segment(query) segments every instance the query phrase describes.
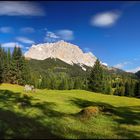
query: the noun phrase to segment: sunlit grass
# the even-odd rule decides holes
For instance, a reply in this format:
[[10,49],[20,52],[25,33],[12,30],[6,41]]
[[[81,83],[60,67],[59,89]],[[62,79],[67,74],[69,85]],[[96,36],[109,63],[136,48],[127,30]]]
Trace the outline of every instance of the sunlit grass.
[[[2,138],[64,138],[72,138],[76,139],[81,138],[140,138],[140,99],[126,97],[122,97],[110,95],[107,95],[80,90],[36,90],[36,92],[26,93],[24,92],[24,88],[21,86],[6,84],[2,84],[0,87],[0,129],[2,130],[0,136]],[[82,109],[88,106],[97,106],[104,107],[109,110],[109,114],[101,112],[98,116],[83,120],[76,114]],[[27,94],[29,103],[26,107],[22,108],[19,105],[19,99],[22,100],[25,94]]]

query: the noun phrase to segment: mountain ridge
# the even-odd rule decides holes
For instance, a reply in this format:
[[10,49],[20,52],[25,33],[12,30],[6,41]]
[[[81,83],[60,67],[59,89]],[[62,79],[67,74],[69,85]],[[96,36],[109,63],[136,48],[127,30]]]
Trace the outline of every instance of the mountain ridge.
[[92,67],[94,64],[97,58],[90,52],[86,53],[84,53],[80,47],[76,45],[66,42],[62,40],[54,43],[48,43],[33,45],[31,47],[24,55],[25,57],[29,59],[44,60],[48,58],[57,58],[71,65],[75,64],[79,64],[82,67],[84,65]]

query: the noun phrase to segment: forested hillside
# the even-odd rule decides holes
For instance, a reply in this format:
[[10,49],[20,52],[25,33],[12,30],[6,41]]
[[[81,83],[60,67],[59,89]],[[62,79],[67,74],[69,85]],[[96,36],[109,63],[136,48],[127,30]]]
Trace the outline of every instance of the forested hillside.
[[34,81],[36,87],[43,88],[60,89],[85,89],[87,88],[86,81],[89,74],[89,69],[87,69],[87,71],[82,70],[82,68],[78,65],[76,64],[70,65],[58,59],[50,58],[49,58],[45,60],[32,60],[34,59],[29,60],[29,64],[31,73],[32,81]]
[[100,92],[106,94],[110,94],[122,96],[139,96],[140,94],[140,82],[138,76],[134,74],[123,71],[118,69],[112,68],[107,67],[102,65],[98,59],[93,67],[89,67],[85,66],[86,70],[87,71],[83,70],[81,66],[77,64],[70,65],[58,59],[54,59],[50,58],[43,60],[25,59],[20,48],[19,47],[15,47],[12,53],[9,48],[7,51],[2,48],[0,48],[0,77],[1,83],[8,83],[22,85],[31,84],[35,86],[36,88],[45,89],[45,88],[50,89],[68,90],[73,89],[81,89],[88,90],[96,92]]

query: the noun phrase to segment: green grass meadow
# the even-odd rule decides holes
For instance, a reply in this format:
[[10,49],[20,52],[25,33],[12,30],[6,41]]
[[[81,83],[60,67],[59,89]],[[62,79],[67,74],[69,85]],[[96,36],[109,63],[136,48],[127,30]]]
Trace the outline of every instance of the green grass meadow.
[[[24,87],[15,85],[6,84],[2,84],[0,87],[0,138],[8,139],[9,138],[27,138],[31,139],[46,138],[50,138],[81,139],[103,139],[107,138],[120,139],[140,139],[140,99],[100,94],[82,90],[36,90],[36,92],[24,93]],[[77,115],[82,109],[89,106],[96,106],[104,108],[106,111],[100,113],[96,116],[94,116],[88,119],[84,119]],[[20,103],[22,102],[26,102],[26,106],[21,106]]]

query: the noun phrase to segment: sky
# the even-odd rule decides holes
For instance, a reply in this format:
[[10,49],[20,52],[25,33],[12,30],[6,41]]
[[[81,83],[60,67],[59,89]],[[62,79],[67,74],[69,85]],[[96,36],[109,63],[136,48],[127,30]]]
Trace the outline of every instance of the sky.
[[70,43],[77,45],[85,52],[91,52],[98,58],[103,62],[109,64],[107,65],[122,69],[129,72],[135,72],[140,70],[140,13],[140,2],[120,1],[113,1],[115,2],[107,1],[98,2],[92,1],[58,1],[60,2],[54,1],[38,1],[31,2],[27,1],[0,1],[0,42],[2,47],[6,48],[10,47],[12,50],[15,45],[19,45],[24,52],[28,51],[30,47],[34,44],[44,43],[49,42],[55,42],[60,40],[64,40]]

